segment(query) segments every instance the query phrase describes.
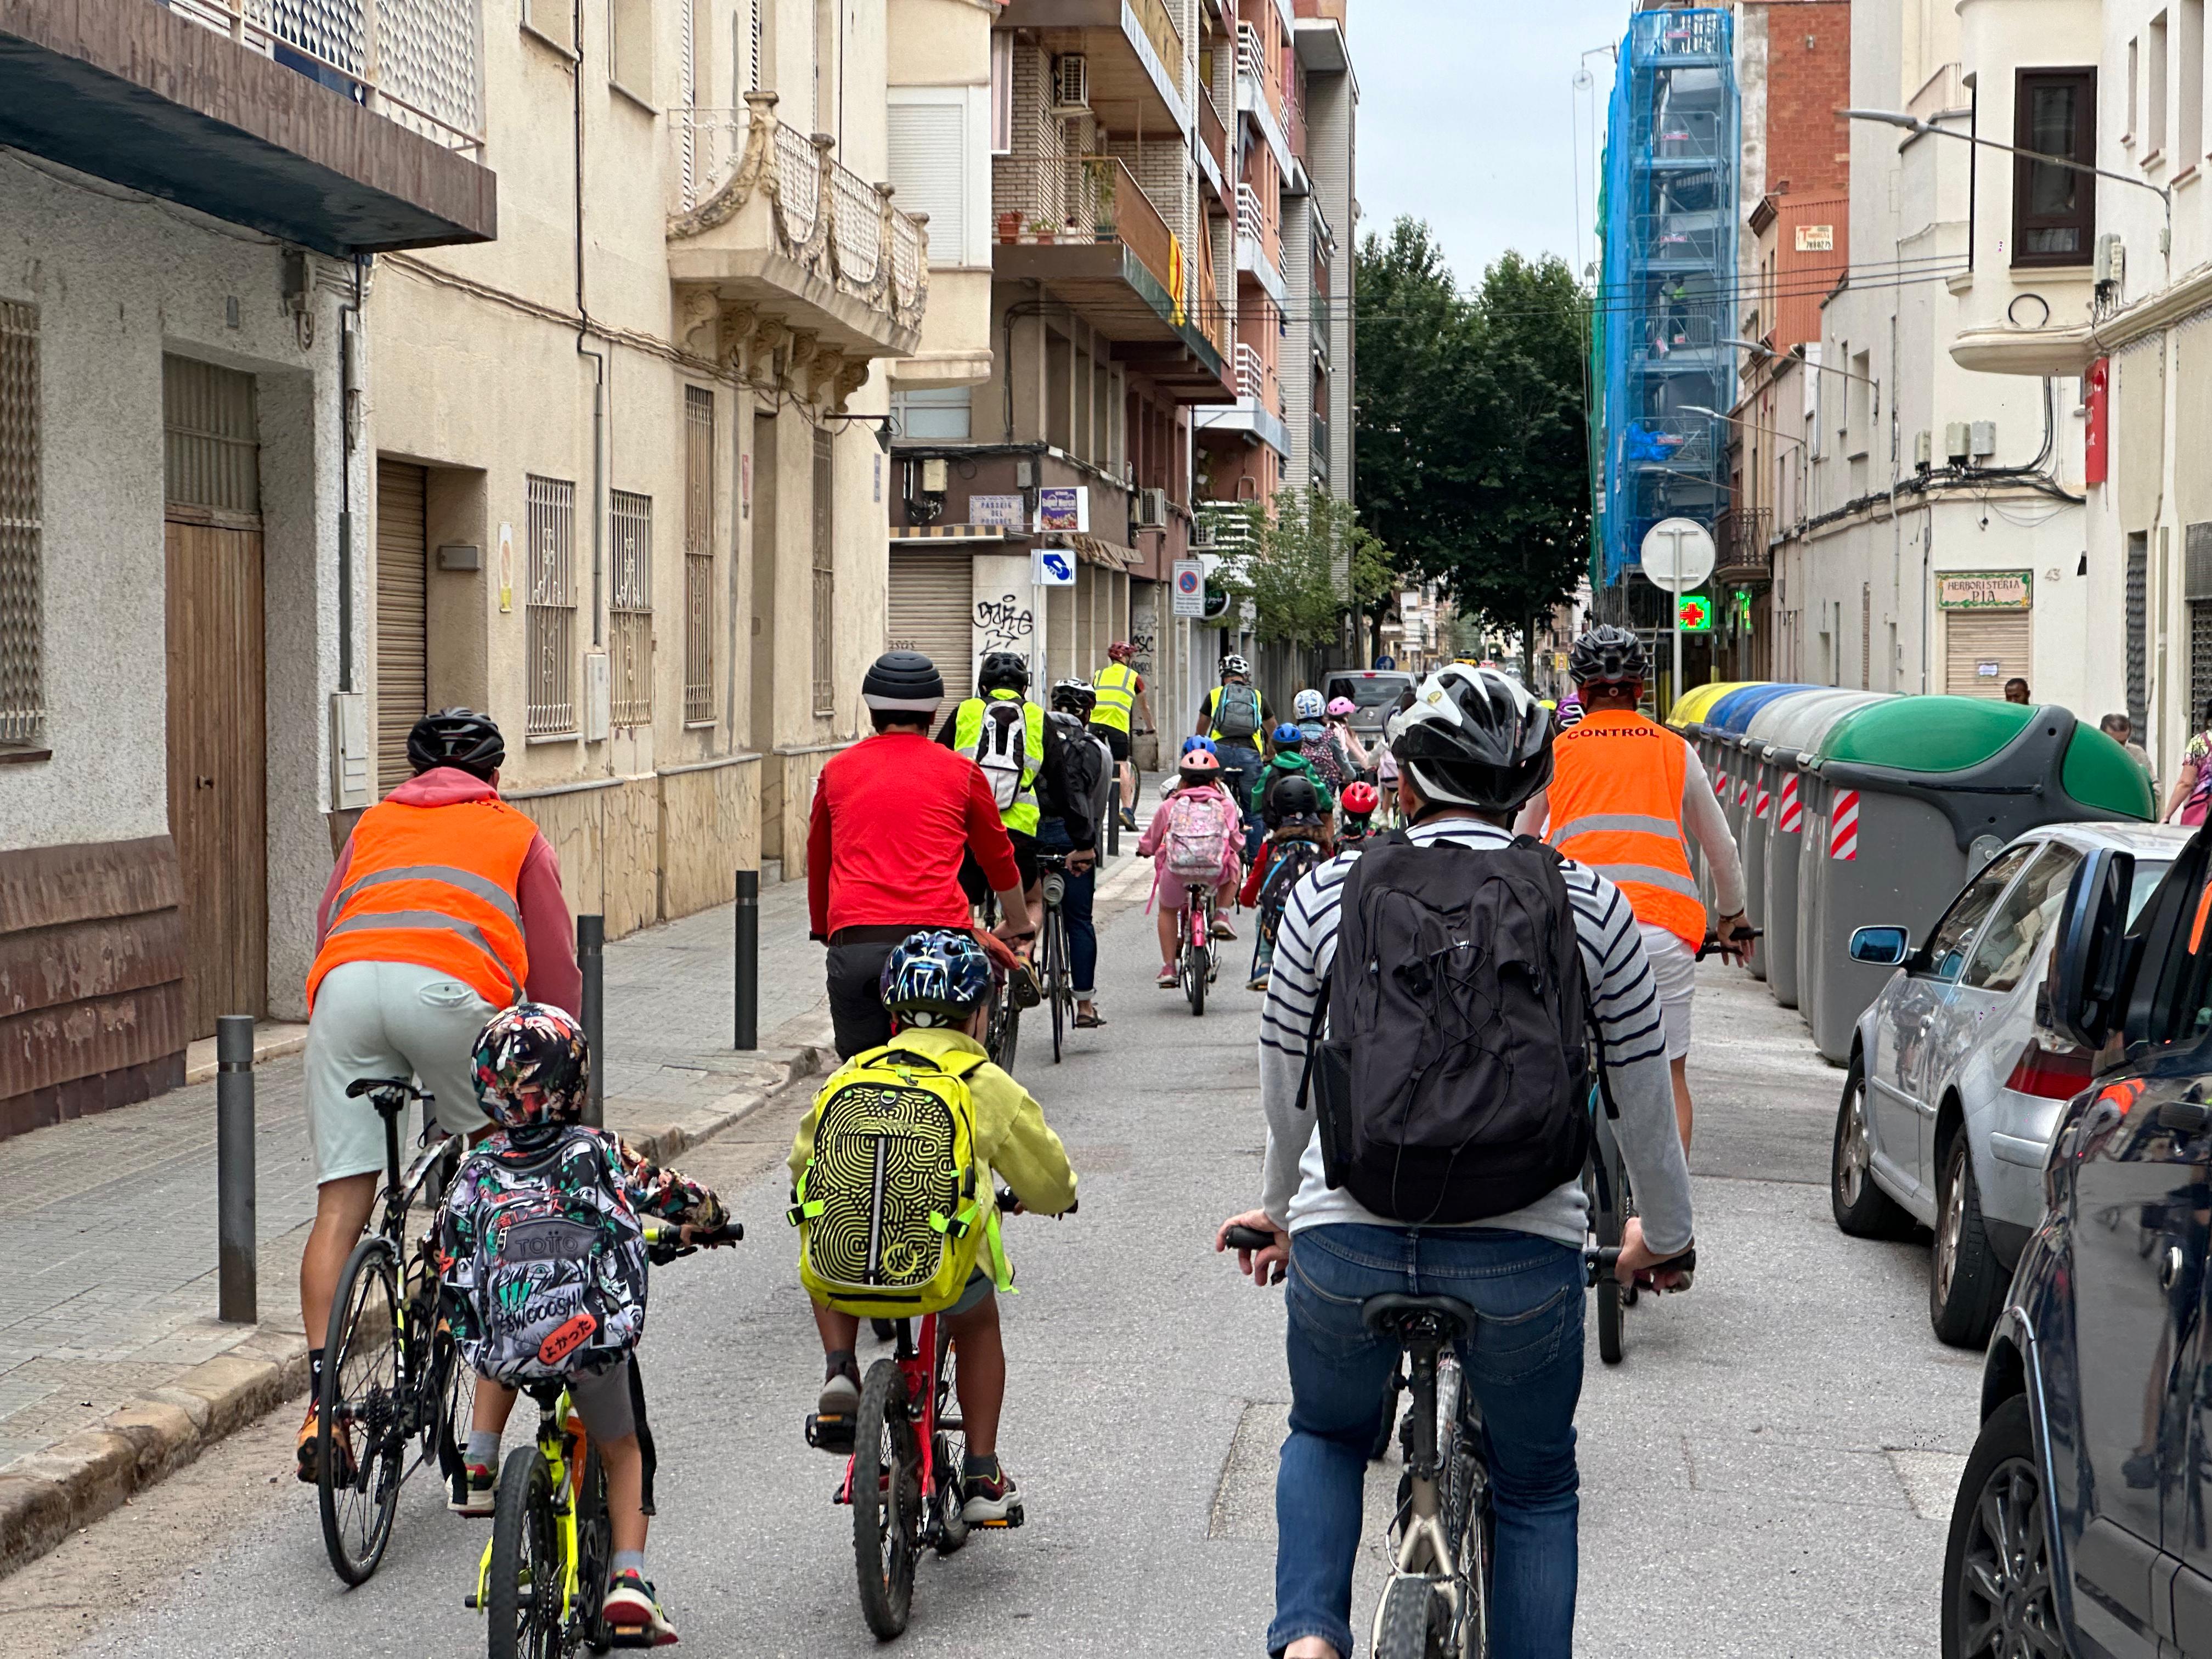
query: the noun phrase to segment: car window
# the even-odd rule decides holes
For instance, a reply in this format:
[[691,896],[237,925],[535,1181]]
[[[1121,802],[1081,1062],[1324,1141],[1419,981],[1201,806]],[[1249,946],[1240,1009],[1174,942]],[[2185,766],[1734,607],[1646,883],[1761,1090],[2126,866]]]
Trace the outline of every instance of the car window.
[[2152,861],[2138,858],[2128,902],[2128,925],[2132,927],[2140,915],[2146,903],[2170,868],[2170,861]]
[[2040,844],[2031,842],[2008,848],[1976,875],[1942,916],[1923,948],[1926,964],[1923,972],[1946,981],[1957,978],[1981,926],[1996,903],[2007,884],[2018,873]]
[[2057,921],[2081,854],[2071,846],[2049,842],[2020,880],[2009,889],[1980,928],[1960,983],[1998,993],[2015,989]]
[[1331,677],[1328,684],[1328,697],[1348,696],[1361,709],[1391,704],[1413,684],[1410,677],[1398,673],[1379,672],[1370,676],[1364,674]]

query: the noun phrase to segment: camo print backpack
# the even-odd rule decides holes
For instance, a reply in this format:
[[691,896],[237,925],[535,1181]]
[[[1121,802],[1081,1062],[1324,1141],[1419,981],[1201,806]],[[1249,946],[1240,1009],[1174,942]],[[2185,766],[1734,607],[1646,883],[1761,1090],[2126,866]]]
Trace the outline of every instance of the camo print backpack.
[[441,1234],[448,1304],[464,1359],[480,1375],[511,1387],[602,1370],[627,1354],[641,1338],[646,1313],[647,1261],[641,1224],[623,1187],[619,1156],[610,1137],[573,1124],[493,1136],[463,1163],[446,1205]]

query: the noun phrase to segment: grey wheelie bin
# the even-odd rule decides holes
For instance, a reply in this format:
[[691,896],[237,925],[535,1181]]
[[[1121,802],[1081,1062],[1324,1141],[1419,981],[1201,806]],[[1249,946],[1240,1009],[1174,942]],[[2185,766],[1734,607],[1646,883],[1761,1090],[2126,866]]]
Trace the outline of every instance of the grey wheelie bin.
[[1803,823],[1799,767],[1816,755],[1819,739],[1842,714],[1892,694],[1814,687],[1801,695],[1770,703],[1754,716],[1745,738],[1754,765],[1754,811],[1744,848],[1750,922],[1764,934],[1754,945],[1751,965],[1754,975],[1765,980],[1783,1006],[1796,1006],[1796,943],[1798,921],[1798,863]]
[[1850,713],[1830,727],[1808,773],[1801,878],[1800,997],[1818,1050],[1835,1066],[1848,1061],[1856,1021],[1894,969],[1850,960],[1845,947],[1855,927],[1902,923],[1918,941],[1973,871],[2028,828],[2055,822],[2120,819],[2149,821],[2154,808],[2143,774],[2117,743],[2057,705],[2030,707],[1968,698],[1929,696],[1888,699]]
[[[1815,688],[1789,683],[1747,686],[1719,700],[1708,712],[1704,728],[1721,775],[1714,786],[1747,881],[1747,915],[1751,902],[1747,886],[1756,880],[1749,850],[1753,825],[1759,806],[1758,760],[1745,738],[1748,726],[1759,711]],[[1709,910],[1717,915],[1720,908],[1717,890],[1708,871],[1700,888]]]
[[[1682,733],[1724,805],[1729,796],[1721,766],[1722,747],[1717,729],[1711,724],[1713,710],[1724,700],[1740,692],[1759,688],[1765,683],[1753,682],[1711,683],[1692,690],[1677,701],[1668,722]],[[1692,839],[1687,845],[1688,860],[1703,902],[1711,906],[1710,878],[1700,848]]]

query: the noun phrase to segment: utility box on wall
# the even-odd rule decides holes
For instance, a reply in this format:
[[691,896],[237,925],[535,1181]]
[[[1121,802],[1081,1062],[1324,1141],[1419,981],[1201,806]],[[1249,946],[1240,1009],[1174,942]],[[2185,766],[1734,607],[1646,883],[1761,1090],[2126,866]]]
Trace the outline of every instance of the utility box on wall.
[[335,692],[330,699],[331,780],[331,805],[332,811],[359,810],[372,804],[374,744],[369,728],[366,692]]

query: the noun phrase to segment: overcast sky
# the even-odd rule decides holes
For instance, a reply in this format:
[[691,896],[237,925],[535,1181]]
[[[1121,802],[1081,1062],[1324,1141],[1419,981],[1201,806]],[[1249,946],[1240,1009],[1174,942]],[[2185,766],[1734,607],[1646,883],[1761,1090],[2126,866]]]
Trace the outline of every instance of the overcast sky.
[[[1489,262],[1510,247],[1530,256],[1555,252],[1579,269],[1575,236],[1582,222],[1582,261],[1591,258],[1589,227],[1595,168],[1589,152],[1593,127],[1601,136],[1613,70],[1607,53],[1589,58],[1594,88],[1577,95],[1571,82],[1583,51],[1616,42],[1627,27],[1628,0],[1351,0],[1347,33],[1359,91],[1357,195],[1364,215],[1360,231],[1382,233],[1401,213],[1429,221],[1462,285],[1472,286]],[[1575,143],[1582,145],[1581,211],[1577,211]]]

